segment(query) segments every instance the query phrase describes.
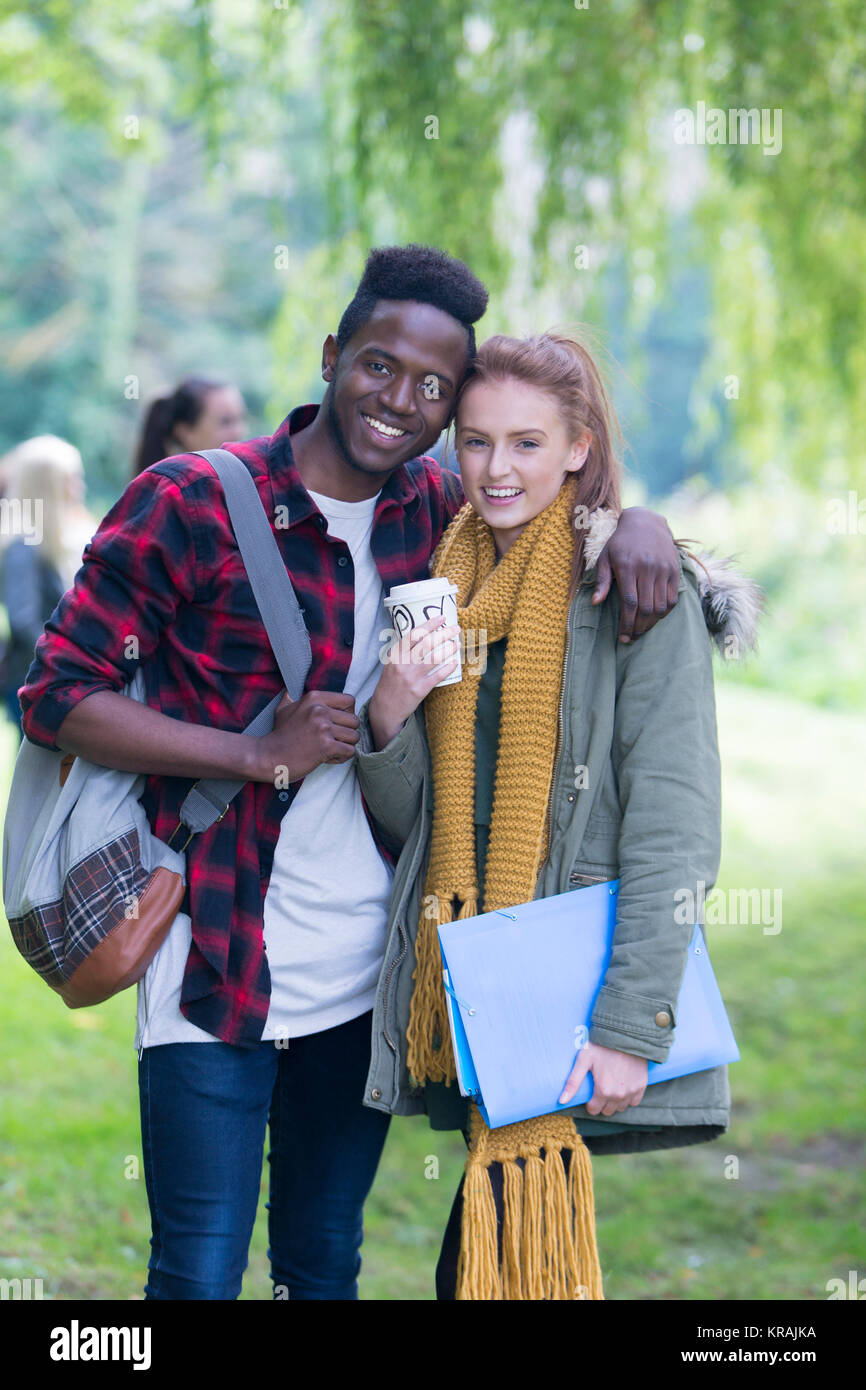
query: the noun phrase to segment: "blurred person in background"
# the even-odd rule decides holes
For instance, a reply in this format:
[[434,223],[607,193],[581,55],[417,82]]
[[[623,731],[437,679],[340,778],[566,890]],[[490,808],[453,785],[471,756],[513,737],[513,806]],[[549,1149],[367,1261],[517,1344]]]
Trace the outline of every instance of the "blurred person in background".
[[131,476],[135,477],[154,463],[178,454],[219,447],[225,442],[244,439],[246,427],[246,409],[242,395],[236,386],[204,376],[190,376],[181,381],[174,391],[157,397],[148,407],[135,455]]
[[0,532],[0,597],[8,612],[9,637],[0,662],[0,693],[6,712],[19,734],[21,713],[17,692],[24,683],[38,637],[63,594],[71,587],[84,550],[98,524],[84,504],[85,478],[80,452],[72,443],[51,434],[27,439],[0,459],[0,476],[3,480],[3,524]]

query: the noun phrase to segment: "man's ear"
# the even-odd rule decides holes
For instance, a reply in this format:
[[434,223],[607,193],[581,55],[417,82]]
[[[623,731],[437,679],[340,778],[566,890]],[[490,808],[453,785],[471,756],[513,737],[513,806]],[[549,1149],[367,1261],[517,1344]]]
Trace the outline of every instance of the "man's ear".
[[325,381],[330,382],[334,379],[339,351],[336,339],[333,334],[328,334],[323,345],[322,360],[322,376]]

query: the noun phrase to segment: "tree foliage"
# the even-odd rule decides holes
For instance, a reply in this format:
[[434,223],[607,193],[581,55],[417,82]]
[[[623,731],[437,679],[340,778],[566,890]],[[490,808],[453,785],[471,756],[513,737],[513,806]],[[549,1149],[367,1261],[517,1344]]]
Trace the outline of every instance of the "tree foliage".
[[[724,402],[733,413],[741,453],[753,469],[784,462],[815,483],[824,469],[863,470],[866,241],[866,30],[857,0],[836,0],[819,7],[783,0],[756,7],[753,0],[613,0],[580,8],[563,0],[440,0],[435,7],[397,7],[384,0],[357,0],[332,10],[332,29],[354,122],[355,201],[378,230],[440,241],[467,257],[501,291],[515,268],[509,254],[512,208],[498,201],[508,160],[509,117],[524,111],[532,123],[531,159],[538,165],[528,288],[530,302],[546,308],[552,294],[568,315],[594,303],[581,279],[618,261],[630,276],[635,327],[669,283],[685,213],[702,234],[697,256],[711,271],[714,306],[711,349],[693,407],[698,431],[710,429],[723,380],[736,377],[738,394]],[[676,111],[707,108],[781,111],[782,148],[772,156],[759,144],[678,145],[673,131]],[[576,272],[571,254],[576,243],[595,248],[595,264]],[[440,115],[439,140],[425,139],[425,116]]]
[[[866,319],[862,289],[866,267],[866,32],[856,0],[807,5],[801,0],[585,0],[438,0],[433,7],[369,0],[47,0],[26,9],[0,0],[0,77],[20,120],[60,147],[73,126],[109,149],[116,177],[111,213],[127,245],[141,230],[155,171],[172,158],[180,131],[201,138],[224,209],[231,180],[248,181],[256,160],[277,171],[262,199],[273,240],[291,246],[291,272],[276,282],[262,246],[250,249],[246,275],[272,313],[276,346],[287,350],[298,327],[334,315],[368,245],[387,240],[429,240],[467,258],[495,292],[485,327],[523,329],[583,317],[606,323],[616,299],[631,337],[645,331],[663,296],[703,266],[712,302],[707,353],[690,391],[691,450],[698,457],[708,440],[730,435],[751,472],[783,464],[814,484],[866,475],[861,441],[866,420]],[[705,109],[781,112],[782,147],[768,155],[760,143],[679,144],[675,113]],[[142,284],[131,253],[118,250],[104,291],[120,311],[102,361],[117,353],[141,306]],[[306,340],[288,371],[294,387],[312,376],[320,344]],[[49,297],[60,311],[53,275],[27,285],[24,299],[36,315]],[[138,116],[141,135],[130,141],[124,122]],[[269,386],[284,401],[284,374]]]

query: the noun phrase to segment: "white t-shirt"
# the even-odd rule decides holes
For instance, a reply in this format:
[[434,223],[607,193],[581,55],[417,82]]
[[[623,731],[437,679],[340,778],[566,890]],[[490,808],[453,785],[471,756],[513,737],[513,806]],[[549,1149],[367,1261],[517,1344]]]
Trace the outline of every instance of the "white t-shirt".
[[[307,775],[282,821],[264,906],[264,940],[271,977],[270,1006],[262,1040],[295,1038],[345,1023],[372,1008],[385,947],[392,871],[377,849],[363,807],[353,760],[337,764],[321,764]],[[379,633],[389,627],[382,582],[369,546],[377,496],[360,502],[347,502],[309,492],[328,522],[328,533],[347,542],[354,567],[354,638],[352,659],[344,690],[355,697],[356,710],[372,695],[381,672]],[[138,988],[136,1047],[183,1041],[218,1041],[183,1017],[178,1004],[191,937],[190,916],[181,913]]]

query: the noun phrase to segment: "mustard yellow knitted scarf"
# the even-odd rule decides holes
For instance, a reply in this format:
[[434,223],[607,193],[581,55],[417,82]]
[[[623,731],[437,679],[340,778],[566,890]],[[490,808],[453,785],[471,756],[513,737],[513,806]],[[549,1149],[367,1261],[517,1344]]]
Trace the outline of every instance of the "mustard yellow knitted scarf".
[[[431,848],[416,945],[417,959],[408,1033],[408,1067],[416,1082],[456,1079],[445,1001],[437,925],[531,900],[549,847],[548,804],[557,745],[571,565],[575,540],[572,518],[577,479],[570,475],[551,504],[528,525],[498,562],[492,531],[468,502],[458,513],[433,556],[430,574],[447,577],[457,585],[458,619],[468,645],[508,638],[501,692],[500,731],[483,905],[479,902],[474,835],[474,734],[481,664],[464,663],[461,683],[432,689],[424,705],[433,768],[434,806]],[[490,1130],[472,1104],[458,1272],[457,1299],[602,1299],[603,1293],[596,1243],[591,1158],[571,1118],[556,1113]],[[504,1182],[503,1224],[500,1241],[488,1165],[502,1163]],[[567,1176],[561,1151],[571,1151]]]

